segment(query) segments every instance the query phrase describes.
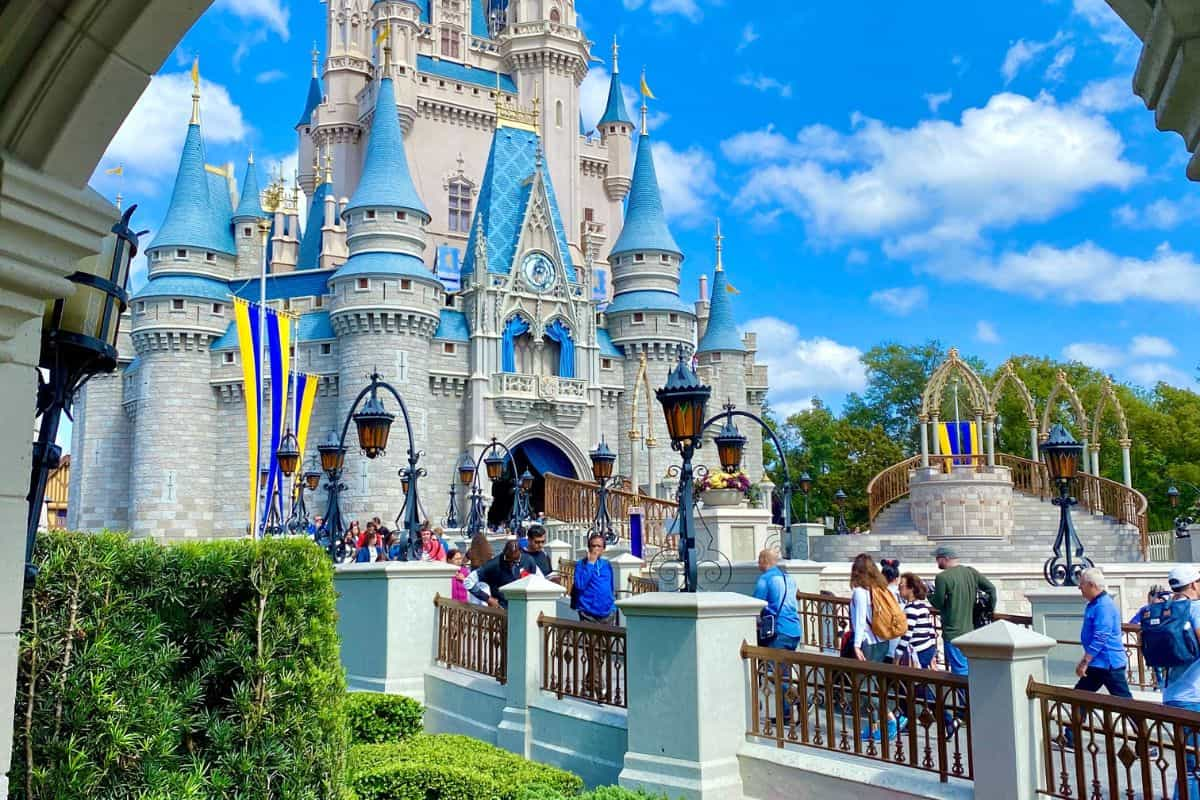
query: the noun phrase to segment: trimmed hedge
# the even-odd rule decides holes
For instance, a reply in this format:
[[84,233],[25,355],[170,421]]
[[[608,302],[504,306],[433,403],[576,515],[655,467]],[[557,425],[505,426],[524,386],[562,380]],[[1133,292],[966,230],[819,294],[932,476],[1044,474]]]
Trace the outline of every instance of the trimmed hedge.
[[346,713],[350,730],[350,742],[356,745],[393,743],[405,740],[421,732],[423,728],[423,705],[409,697],[368,692],[352,692],[347,696]]
[[348,767],[348,784],[361,800],[519,800],[523,792],[532,787],[543,787],[566,797],[576,797],[583,788],[583,780],[570,772],[533,762],[478,740],[465,736],[419,734],[400,744],[359,745],[351,748]]
[[555,789],[543,786],[529,786],[524,789],[522,793],[518,794],[516,800],[668,800],[666,795],[649,794],[641,790],[631,790],[617,786],[611,786],[601,787],[575,798],[571,798]]
[[90,535],[53,532],[39,536],[33,559],[41,571],[33,591],[24,595],[11,790],[21,800],[76,797],[151,800],[321,800],[341,797],[348,728],[344,714],[345,682],[339,655],[331,564],[322,550],[307,540],[231,541],[161,546],[115,534]]

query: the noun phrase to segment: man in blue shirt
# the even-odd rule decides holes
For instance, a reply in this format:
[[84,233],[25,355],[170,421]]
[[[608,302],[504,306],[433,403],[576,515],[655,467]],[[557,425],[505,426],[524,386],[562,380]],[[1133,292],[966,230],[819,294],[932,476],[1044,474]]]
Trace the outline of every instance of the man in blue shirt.
[[1126,675],[1128,661],[1123,642],[1120,614],[1111,596],[1107,593],[1105,577],[1100,569],[1094,567],[1081,571],[1079,581],[1080,594],[1088,601],[1081,630],[1081,643],[1085,653],[1075,669],[1079,680],[1074,689],[1094,692],[1103,687],[1114,697],[1132,698]]
[[761,574],[756,583],[753,596],[767,603],[761,614],[775,617],[774,636],[759,640],[760,646],[789,650],[795,650],[799,645],[802,632],[797,603],[797,589],[795,583],[778,565],[779,554],[771,549],[765,549],[759,554],[758,564]]
[[[1172,668],[1167,671],[1166,685],[1163,691],[1163,701],[1165,705],[1200,713],[1200,659],[1188,665]],[[1192,630],[1200,641],[1200,571],[1193,564],[1183,564],[1170,569],[1168,584],[1175,593],[1174,600],[1186,599],[1190,601],[1190,618]],[[1198,745],[1196,729],[1185,728],[1185,735],[1188,739],[1186,760],[1188,771],[1188,797],[1200,797],[1200,780],[1197,776],[1195,750]],[[1177,799],[1179,795],[1177,786],[1172,797]]]
[[580,621],[611,625],[615,623],[616,612],[614,593],[614,580],[612,567],[606,559],[602,558],[606,545],[604,535],[594,535],[588,538],[588,551],[586,557],[577,561],[573,579],[573,590],[576,600],[575,606]]

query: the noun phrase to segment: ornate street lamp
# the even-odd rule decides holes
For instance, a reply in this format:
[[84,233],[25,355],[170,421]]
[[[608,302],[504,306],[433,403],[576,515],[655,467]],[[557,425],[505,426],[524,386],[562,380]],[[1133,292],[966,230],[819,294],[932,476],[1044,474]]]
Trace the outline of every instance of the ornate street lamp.
[[336,560],[345,528],[340,509],[340,494],[346,487],[341,480],[346,450],[345,443],[351,421],[355,423],[360,448],[367,459],[373,459],[386,452],[390,430],[395,415],[387,411],[378,393],[385,390],[397,401],[404,421],[408,447],[408,466],[400,470],[405,498],[402,511],[403,523],[397,520],[397,529],[401,533],[401,560],[419,559],[420,535],[418,479],[426,473],[418,465],[423,452],[416,448],[410,415],[402,396],[377,373],[372,373],[369,384],[358,395],[352,404],[343,424],[340,436],[332,432],[318,448],[322,467],[326,471],[329,502],[324,524],[325,538],[332,559]]
[[[1185,481],[1181,481],[1182,484],[1196,494],[1196,499],[1191,508],[1175,516],[1173,521],[1176,538],[1190,538],[1190,525],[1195,524],[1197,520],[1196,513],[1200,504],[1200,488]],[[1179,507],[1181,492],[1173,483],[1166,493],[1170,506],[1173,510]]]
[[287,523],[287,530],[294,535],[301,535],[307,533],[310,523],[304,494],[306,490],[310,492],[315,491],[319,486],[321,474],[311,466],[310,460],[310,468],[302,474],[298,476],[293,488],[293,502],[290,516]]
[[469,453],[464,452],[457,467],[460,481],[463,486],[470,486],[473,482],[476,471],[475,463],[471,458]]
[[793,541],[791,518],[791,498],[793,489],[785,451],[773,430],[760,417],[738,409],[731,403],[726,404],[722,413],[710,419],[705,419],[706,404],[711,395],[711,388],[703,384],[681,355],[663,387],[655,392],[662,407],[673,449],[681,454],[680,479],[678,494],[678,523],[680,558],[684,565],[684,592],[695,592],[698,588],[698,566],[695,537],[690,523],[694,504],[694,468],[692,462],[695,451],[701,447],[704,432],[717,423],[724,422],[715,440],[722,468],[731,474],[739,470],[747,439],[740,433],[733,420],[735,416],[751,420],[760,426],[772,440],[784,471],[783,498],[784,520],[782,540],[785,558],[808,558],[807,535],[800,544]]
[[276,452],[276,460],[283,475],[290,478],[296,471],[299,465],[300,455],[297,439],[289,429],[285,434]]
[[62,413],[70,410],[78,389],[93,375],[112,372],[116,368],[118,355],[116,347],[120,317],[129,302],[126,287],[131,262],[138,252],[139,237],[147,232],[134,232],[129,224],[137,205],[129,207],[111,229],[112,236],[106,237],[99,253],[79,261],[78,270],[66,278],[76,286],[71,297],[47,302],[43,319],[35,415],[40,418],[38,437],[34,443],[28,495],[25,584],[31,586],[38,572],[32,563],[34,545],[50,472],[59,466],[62,450],[56,444]]
[[1076,533],[1071,517],[1070,508],[1078,502],[1070,493],[1071,485],[1077,474],[1083,448],[1061,424],[1055,424],[1051,429],[1048,438],[1039,447],[1049,478],[1058,487],[1059,495],[1051,501],[1060,508],[1060,523],[1052,557],[1046,561],[1043,570],[1046,581],[1053,586],[1078,586],[1078,577],[1082,570],[1093,566],[1093,562],[1084,555],[1084,548]]
[[806,525],[809,521],[809,497],[813,482],[812,478],[808,472],[804,470],[799,477],[799,486],[804,498],[804,513],[803,520]]
[[468,538],[472,538],[485,528],[485,518],[483,496],[479,479],[481,463],[489,480],[496,483],[503,475],[506,463],[511,463],[513,472],[512,485],[514,500],[508,523],[511,530],[518,531],[521,525],[530,515],[528,504],[528,494],[535,477],[526,469],[521,475],[517,475],[515,456],[508,447],[493,437],[491,442],[474,462],[470,462],[469,455],[465,454],[459,463],[458,469],[460,478],[464,485],[471,485],[467,531]]
[[840,487],[835,493],[833,498],[837,513],[835,529],[836,534],[841,535],[847,535],[850,533],[845,516],[845,506],[848,496]]
[[617,457],[607,445],[603,437],[596,449],[590,452],[593,477],[597,485],[597,511],[588,535],[602,535],[607,543],[614,544],[618,538],[613,528],[608,507],[608,493],[614,480],[613,469]]

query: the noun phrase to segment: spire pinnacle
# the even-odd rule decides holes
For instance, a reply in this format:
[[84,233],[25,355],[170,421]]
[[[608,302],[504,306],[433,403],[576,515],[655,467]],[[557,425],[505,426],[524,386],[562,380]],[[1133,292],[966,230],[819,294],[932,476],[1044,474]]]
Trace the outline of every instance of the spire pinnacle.
[[641,118],[641,125],[640,132],[643,136],[648,133],[648,100],[649,94],[645,76],[645,67],[643,67],[641,81],[642,95]]
[[716,234],[715,238],[716,246],[716,264],[715,271],[720,272],[724,272],[723,261],[723,243],[724,237],[721,232],[721,225],[719,217],[716,222]]
[[314,39],[312,54],[312,78],[319,78],[319,52],[316,41]]
[[193,100],[192,114],[190,124],[196,125],[200,125],[200,85],[199,56],[195,56],[191,74],[193,85],[192,102]]
[[253,149],[250,149],[248,157],[248,164],[251,165],[255,164],[254,158],[254,154]]
[[614,34],[613,40],[612,57],[612,73],[615,74],[619,73],[619,49],[620,49],[616,35]]

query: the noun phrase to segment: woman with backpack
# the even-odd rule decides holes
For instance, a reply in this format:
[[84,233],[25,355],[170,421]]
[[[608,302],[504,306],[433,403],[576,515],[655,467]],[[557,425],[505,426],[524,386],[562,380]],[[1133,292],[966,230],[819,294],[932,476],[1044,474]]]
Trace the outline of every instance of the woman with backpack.
[[[906,619],[881,572],[869,554],[859,554],[853,562],[850,575],[851,597],[850,608],[852,653],[857,660],[881,663],[887,658],[891,639],[902,637],[907,629]],[[894,739],[898,733],[906,728],[907,719],[902,716],[896,718],[890,711],[886,714],[889,740]],[[879,740],[883,733],[868,721],[861,733],[863,740]],[[870,694],[876,694],[873,688]]]

